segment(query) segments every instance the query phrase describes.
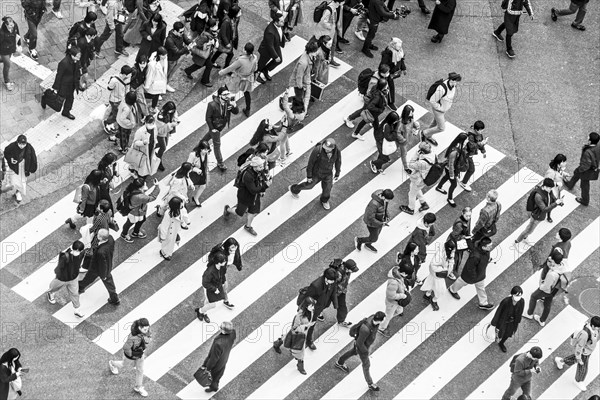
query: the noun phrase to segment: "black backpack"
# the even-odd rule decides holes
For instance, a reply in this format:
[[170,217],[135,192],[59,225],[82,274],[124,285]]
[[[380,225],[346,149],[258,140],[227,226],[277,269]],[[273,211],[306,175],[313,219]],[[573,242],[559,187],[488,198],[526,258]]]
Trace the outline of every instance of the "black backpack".
[[458,155],[457,153],[457,158],[455,162],[455,166],[458,172],[466,172],[468,169],[469,164],[468,161],[468,155],[466,149],[465,150],[464,146],[462,150],[457,149]]
[[529,194],[526,205],[526,211],[531,212],[533,212],[537,207],[536,203],[535,202],[535,196],[538,192],[537,187],[536,186]]
[[246,167],[239,169],[235,178],[233,186],[237,188],[240,188],[242,184],[242,182],[243,174],[247,171],[248,167],[247,165]]
[[439,162],[436,155],[434,164],[430,162],[426,159],[422,159],[431,166],[431,167],[424,179],[423,179],[426,186],[431,186],[437,182],[441,177],[444,172],[444,170],[446,163],[444,162]]
[[253,148],[249,148],[237,158],[237,164],[238,168],[242,166],[253,154],[254,156],[255,151]]
[[326,9],[332,10],[328,5],[327,1],[324,1],[318,5],[315,9],[313,14],[313,18],[314,22],[319,23],[321,20],[324,13]]
[[512,373],[514,373],[515,367],[516,358],[522,354],[521,352],[520,354],[518,354],[514,355],[509,365],[510,371]]
[[448,90],[447,86],[443,83],[443,79],[441,79],[437,81],[432,85],[431,85],[427,93],[426,98],[429,101],[440,85],[444,88],[444,93],[442,97],[446,95]]
[[134,195],[142,193],[142,191],[138,189],[139,190],[134,190],[130,192],[126,191],[119,197],[116,204],[116,208],[119,213],[124,216],[127,216],[130,212],[132,208],[131,205],[131,199]]
[[349,334],[352,338],[356,339],[358,336],[360,329],[360,328],[363,324],[367,322],[367,318],[363,318],[363,319],[354,325],[351,326],[349,330]]
[[374,76],[375,72],[369,68],[366,68],[359,73],[357,81],[358,85],[358,92],[362,95],[366,95],[371,78]]
[[306,299],[309,288],[309,286],[307,286],[300,289],[299,288],[299,292],[297,300],[297,306],[300,306],[304,301]]

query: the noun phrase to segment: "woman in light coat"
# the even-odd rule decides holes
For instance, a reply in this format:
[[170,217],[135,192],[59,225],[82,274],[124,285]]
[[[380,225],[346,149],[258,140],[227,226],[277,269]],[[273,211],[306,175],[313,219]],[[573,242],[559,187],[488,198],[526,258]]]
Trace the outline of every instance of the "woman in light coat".
[[211,151],[209,143],[203,140],[201,140],[199,144],[189,155],[187,162],[192,165],[192,169],[189,175],[191,181],[195,188],[192,198],[192,200],[196,207],[201,207],[200,197],[205,189],[209,181],[208,159],[208,155]]
[[[342,7],[340,6],[344,0],[333,0],[327,4],[328,7],[324,10],[320,21],[314,26],[314,37],[319,38],[325,35],[330,36],[333,40],[333,44],[332,48],[341,53],[337,42],[338,32],[342,33],[343,19]],[[334,59],[332,51],[330,61],[331,65],[335,67],[340,66]],[[338,13],[340,14],[338,19]]]
[[[563,188],[564,180],[566,179],[568,180],[570,176],[566,171],[566,165],[567,159],[565,155],[558,153],[554,158],[549,165],[549,169],[545,172],[544,178],[549,178],[553,180],[556,186],[552,190],[553,195],[557,199],[561,198],[561,193]],[[550,215],[552,211],[548,211],[547,216],[547,221],[551,223],[553,222]]]
[[161,244],[160,254],[165,260],[170,261],[176,245],[180,242],[179,232],[184,222],[182,219],[182,212],[185,208],[183,200],[179,197],[172,197],[168,203],[168,212],[165,213],[158,228],[158,239]]
[[148,70],[144,86],[146,97],[152,99],[150,114],[155,114],[160,95],[165,94],[167,87],[167,72],[168,68],[167,53],[166,49],[162,46],[158,48],[157,53],[152,53],[148,66]]
[[255,75],[257,68],[257,58],[254,54],[254,45],[251,43],[247,43],[244,47],[245,54],[239,56],[237,60],[227,67],[218,72],[219,76],[230,74],[231,79],[227,82],[227,86],[231,93],[236,93],[241,90],[244,93],[245,107],[243,111],[246,116],[249,117],[251,110],[251,93],[254,89]]
[[157,133],[155,127],[155,118],[151,115],[147,115],[145,121],[145,125],[139,128],[136,132],[130,149],[125,157],[125,162],[130,163],[130,171],[134,172],[137,176],[146,180],[157,171],[160,160],[155,154],[155,148],[157,145]]
[[424,282],[420,290],[425,292],[424,297],[425,301],[429,301],[434,311],[438,311],[439,307],[437,302],[440,295],[446,291],[446,287],[445,278],[454,265],[454,257],[455,245],[453,241],[447,241],[442,252],[437,254],[432,260],[429,266],[429,274],[424,281]]
[[419,212],[429,209],[429,207],[425,200],[422,190],[425,186],[424,178],[426,177],[431,167],[431,165],[435,163],[435,154],[432,153],[430,142],[419,142],[419,149],[409,163],[409,167],[412,171],[410,178],[410,186],[408,196],[408,205],[401,205],[400,210],[411,215],[414,215],[416,202],[417,198],[421,204]]
[[[189,190],[195,190],[194,186],[189,178],[189,174],[192,169],[192,164],[188,162],[184,162],[176,172],[172,174],[168,184],[169,185],[169,189],[164,199],[162,206],[156,206],[157,216],[162,217],[169,206],[171,198],[177,197],[181,199],[183,203],[187,202],[187,194]],[[184,207],[181,211],[182,229],[188,229],[189,219],[187,211]]]
[[317,43],[319,47],[315,56],[313,63],[313,75],[315,80],[319,82],[324,84],[328,84],[329,80],[329,68],[331,56],[333,41],[332,37],[328,35],[323,36],[319,37]]

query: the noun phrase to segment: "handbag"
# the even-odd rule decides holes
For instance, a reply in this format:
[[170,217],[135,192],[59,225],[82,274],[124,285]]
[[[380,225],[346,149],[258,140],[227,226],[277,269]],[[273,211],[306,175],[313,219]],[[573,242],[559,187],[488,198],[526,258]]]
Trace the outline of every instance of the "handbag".
[[119,226],[117,222],[113,219],[111,219],[108,224],[109,228],[113,230],[114,231],[119,231]]
[[42,98],[42,103],[48,106],[55,111],[59,112],[62,110],[64,102],[65,102],[65,98],[61,96],[52,88],[49,88],[44,91]]
[[88,74],[86,73],[84,74],[82,74],[79,79],[79,91],[85,91],[89,86],[88,79],[87,81]]
[[90,248],[93,237],[92,233],[90,231],[91,227],[92,229],[92,224],[88,224],[83,226],[82,226],[79,231],[80,231],[81,237],[80,241],[84,244],[84,248]]
[[207,387],[211,385],[212,383],[212,376],[210,372],[205,367],[201,367],[194,373],[194,377],[197,382],[203,387]]
[[389,141],[384,138],[382,142],[382,154],[388,156],[394,153],[397,149],[397,145],[395,141]]
[[441,278],[447,278],[448,274],[448,271],[438,271],[440,272],[435,272],[436,277]]
[[130,164],[134,169],[138,169],[141,164],[142,159],[145,155],[145,153],[139,150],[134,146],[131,146],[128,151],[126,155],[125,154],[124,162]]
[[398,300],[398,304],[403,307],[406,307],[411,302],[412,298],[410,292],[406,291],[404,294],[406,295],[406,298]]
[[444,162],[440,163],[436,155],[434,163],[431,163],[428,159],[423,159],[426,163],[430,165],[431,167],[426,175],[423,180],[426,186],[431,186],[437,182],[441,177],[444,172],[445,167],[446,163]]
[[284,339],[284,346],[292,350],[298,350],[298,351],[303,349],[306,337],[305,333],[297,333],[290,330],[286,335]]
[[363,120],[368,123],[372,123],[374,120],[375,119],[373,115],[369,110],[365,109],[361,111],[360,115]]

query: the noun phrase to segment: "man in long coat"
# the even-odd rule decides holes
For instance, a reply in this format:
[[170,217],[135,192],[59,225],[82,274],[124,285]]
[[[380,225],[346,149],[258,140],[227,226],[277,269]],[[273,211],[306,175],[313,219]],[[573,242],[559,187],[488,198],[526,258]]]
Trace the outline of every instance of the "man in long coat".
[[227,362],[232,348],[236,338],[236,332],[233,328],[233,324],[228,321],[224,321],[220,327],[220,333],[215,338],[210,349],[207,357],[201,367],[210,371],[212,378],[212,382],[210,386],[204,390],[207,392],[216,392],[219,388],[219,383],[224,373]]

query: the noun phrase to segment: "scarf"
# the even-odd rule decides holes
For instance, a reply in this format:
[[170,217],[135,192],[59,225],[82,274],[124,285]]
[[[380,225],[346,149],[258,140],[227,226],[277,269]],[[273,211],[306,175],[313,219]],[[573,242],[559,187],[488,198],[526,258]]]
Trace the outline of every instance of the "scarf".
[[391,51],[392,55],[392,62],[395,64],[401,61],[404,56],[404,52],[402,46],[402,41],[398,38],[392,38],[391,42],[389,43],[388,47]]

